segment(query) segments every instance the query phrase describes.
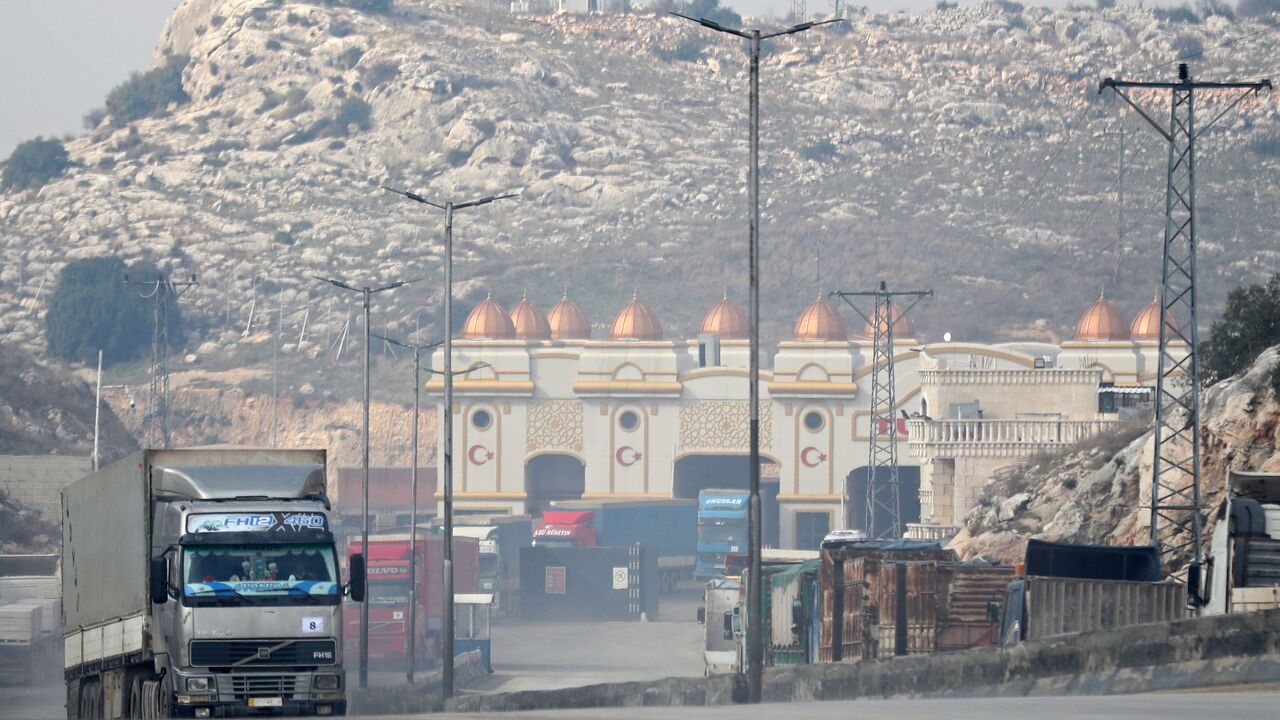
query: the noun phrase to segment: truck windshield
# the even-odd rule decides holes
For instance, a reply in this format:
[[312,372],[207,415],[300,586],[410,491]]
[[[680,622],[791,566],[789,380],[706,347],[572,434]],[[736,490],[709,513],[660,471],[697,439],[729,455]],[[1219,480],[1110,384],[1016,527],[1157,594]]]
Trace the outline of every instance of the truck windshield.
[[498,555],[485,553],[479,555],[479,564],[478,571],[480,577],[487,578],[496,577],[498,573]]
[[577,541],[574,538],[566,537],[542,536],[534,538],[534,544],[539,547],[556,548],[575,548],[579,546]]
[[410,587],[408,580],[375,580],[368,583],[368,601],[371,606],[405,606],[409,603]]
[[705,543],[720,543],[739,544],[744,542],[746,534],[744,526],[733,524],[701,524],[699,528],[699,539]]
[[184,597],[195,604],[207,599],[213,605],[229,599],[252,604],[331,604],[338,601],[340,590],[332,546],[317,544],[299,544],[273,545],[262,544],[189,547],[184,548],[183,559]]

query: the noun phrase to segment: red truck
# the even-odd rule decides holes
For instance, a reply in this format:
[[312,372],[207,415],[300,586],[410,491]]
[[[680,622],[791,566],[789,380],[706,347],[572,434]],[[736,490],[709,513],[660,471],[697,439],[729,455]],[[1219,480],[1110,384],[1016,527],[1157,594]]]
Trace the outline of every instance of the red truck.
[[[408,532],[379,534],[370,537],[367,559],[367,601],[369,605],[369,656],[371,664],[404,666],[407,658],[410,541]],[[415,652],[420,662],[439,658],[443,600],[443,539],[421,530],[417,536],[417,603]],[[479,566],[478,540],[454,537],[454,593],[477,593]],[[353,663],[359,649],[360,623],[360,607],[354,603],[344,608],[347,639],[344,650]],[[358,535],[348,541],[348,557],[361,551],[361,541]]]

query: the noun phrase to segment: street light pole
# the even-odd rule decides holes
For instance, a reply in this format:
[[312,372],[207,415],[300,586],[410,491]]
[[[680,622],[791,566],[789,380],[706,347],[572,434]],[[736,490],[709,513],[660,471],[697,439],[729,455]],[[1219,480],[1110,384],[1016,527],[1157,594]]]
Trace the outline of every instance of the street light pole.
[[[311,276],[316,279],[361,295],[364,321],[363,389],[362,466],[363,475],[361,555],[367,559],[368,555],[369,521],[370,389],[370,311],[372,295],[401,287],[413,281],[399,281],[385,286],[374,288],[367,286],[358,288],[336,279]],[[368,640],[369,618],[368,595],[361,601],[359,656],[359,688],[368,688]]]
[[456,210],[484,205],[498,200],[517,197],[513,194],[485,197],[460,203],[449,201],[440,204],[415,193],[382,186],[387,190],[411,200],[445,211],[445,250],[444,271],[445,279],[444,314],[444,388],[443,437],[443,503],[444,527],[443,550],[443,581],[444,601],[443,606],[441,693],[444,699],[451,697],[454,690],[454,639],[453,546],[453,383],[452,360],[453,316],[452,310],[453,290],[452,272],[453,216]]
[[839,18],[817,22],[804,22],[783,30],[764,34],[758,28],[746,29],[729,28],[713,21],[672,12],[671,14],[697,23],[709,29],[746,39],[749,47],[749,164],[748,190],[750,208],[749,231],[749,461],[750,494],[749,503],[749,557],[747,615],[747,671],[748,703],[761,703],[763,679],[763,585],[761,581],[762,519],[760,488],[759,386],[759,242],[760,220],[759,185],[759,135],[760,117],[759,84],[759,63],[761,40],[802,32],[816,26],[843,21]]

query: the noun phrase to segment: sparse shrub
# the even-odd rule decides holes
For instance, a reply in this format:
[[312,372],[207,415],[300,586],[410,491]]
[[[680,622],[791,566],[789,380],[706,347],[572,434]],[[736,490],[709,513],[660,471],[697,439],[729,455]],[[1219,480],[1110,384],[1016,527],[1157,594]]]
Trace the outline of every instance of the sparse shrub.
[[665,62],[695,62],[701,59],[705,43],[694,37],[688,37],[671,49],[659,47],[655,48],[655,55]]
[[63,173],[71,164],[66,149],[57,138],[37,138],[20,143],[0,169],[0,188],[8,190],[20,190],[43,187],[47,182]]
[[935,9],[939,11],[949,11],[958,8],[958,3],[948,0],[936,0]]
[[384,62],[376,62],[366,66],[362,72],[363,81],[371,88],[379,88],[395,79],[399,74],[399,67],[394,63],[382,61]]
[[163,66],[143,73],[132,73],[128,79],[111,90],[106,99],[106,111],[111,117],[113,125],[118,127],[139,119],[161,115],[173,103],[182,104],[190,99],[182,86],[182,73],[188,62],[187,56],[171,56]]
[[1235,288],[1229,293],[1222,319],[1211,324],[1209,339],[1200,344],[1200,356],[1203,360],[1201,378],[1208,385],[1231,376],[1247,368],[1263,350],[1280,343],[1280,273],[1274,273],[1265,284],[1255,284]]
[[802,158],[813,161],[822,162],[835,157],[838,151],[834,143],[827,140],[821,140],[802,149],[800,152]]
[[329,32],[333,37],[342,38],[346,37],[354,32],[354,26],[349,22],[340,18],[336,18],[331,21],[329,28]]
[[1235,14],[1230,5],[1224,0],[1197,0],[1196,9],[1199,15],[1203,19],[1207,19],[1211,17],[1218,16],[1233,21],[1235,18]]
[[272,37],[267,39],[265,43],[266,49],[272,51],[277,51],[281,49],[282,45],[276,38]]
[[339,0],[336,4],[345,5],[359,11],[372,14],[383,14],[390,13],[393,8],[393,0]]
[[1240,16],[1248,18],[1255,18],[1264,17],[1274,13],[1280,12],[1280,0],[1239,0],[1236,6],[1236,11]]
[[1280,133],[1272,133],[1253,138],[1249,142],[1247,146],[1250,151],[1260,156],[1273,158],[1280,157]]
[[364,54],[364,49],[353,46],[344,51],[340,57],[340,66],[347,70],[355,69]]
[[1153,8],[1153,14],[1158,20],[1174,24],[1180,23],[1185,24],[1197,24],[1201,21],[1199,17],[1189,5],[1184,4],[1180,6],[1173,6],[1166,8]]
[[1188,60],[1196,58],[1203,54],[1204,50],[1203,44],[1198,38],[1188,35],[1183,35],[1178,37],[1170,44],[1177,60]]
[[347,127],[355,124],[361,131],[367,131],[372,127],[371,116],[372,108],[368,103],[359,98],[352,97],[344,100],[333,120],[335,135],[345,135]]
[[1105,10],[1113,8],[1116,6],[1116,0],[1095,0],[1095,5],[1098,10]]
[[[145,281],[156,277],[156,268],[149,263],[139,262],[128,268],[120,257],[100,257],[73,261],[65,266],[59,275],[45,321],[49,349],[52,354],[63,359],[88,363],[95,359],[98,351],[102,349],[105,363],[115,363],[139,357],[150,348],[154,315],[152,300],[140,297],[139,288],[125,285],[126,273],[133,280]],[[169,303],[168,335],[176,347],[182,336],[182,320],[177,303]]]
[[311,108],[310,104],[307,99],[306,91],[301,88],[291,88],[286,92],[284,106],[281,111],[280,116],[287,119],[295,117]]
[[738,27],[742,25],[742,17],[730,8],[720,5],[719,0],[662,0],[653,7],[661,11],[673,10],[692,17],[707,19],[729,27]]
[[1008,0],[994,0],[994,5],[1006,13],[1016,15],[1021,14],[1025,8],[1021,3],[1015,2]]

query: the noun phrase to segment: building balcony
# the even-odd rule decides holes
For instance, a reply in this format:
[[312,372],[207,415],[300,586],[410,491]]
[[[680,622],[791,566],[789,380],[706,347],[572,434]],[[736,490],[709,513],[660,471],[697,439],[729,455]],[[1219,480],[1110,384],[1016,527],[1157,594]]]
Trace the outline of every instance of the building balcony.
[[907,523],[906,538],[915,540],[947,542],[958,533],[959,528],[955,526],[927,524],[923,523]]
[[1019,458],[1076,444],[1118,426],[1119,422],[1112,420],[983,420],[913,420],[909,422],[908,448],[912,457],[924,458],[973,457],[1000,457]]

